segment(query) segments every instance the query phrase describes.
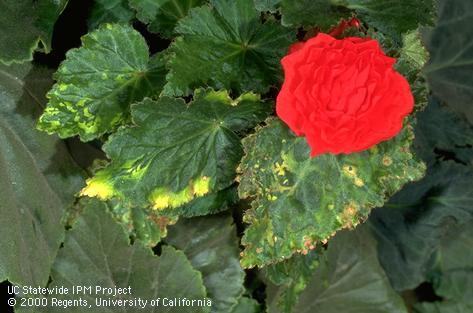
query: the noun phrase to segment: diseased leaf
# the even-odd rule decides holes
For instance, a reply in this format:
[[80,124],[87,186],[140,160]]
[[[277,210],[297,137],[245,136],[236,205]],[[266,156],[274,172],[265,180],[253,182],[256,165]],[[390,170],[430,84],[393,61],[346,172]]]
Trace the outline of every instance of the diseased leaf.
[[401,35],[409,31],[417,29],[419,25],[432,25],[435,16],[434,7],[434,0],[419,0],[415,1],[407,0],[332,0],[332,3],[354,10],[359,14],[361,19],[369,25],[389,35],[396,40],[401,41]]
[[[72,286],[92,286],[93,292],[83,294],[79,297],[88,302],[85,307],[75,306],[68,307],[68,312],[98,312],[102,313],[115,312],[143,312],[139,305],[128,304],[120,306],[96,306],[96,299],[119,299],[131,301],[139,297],[143,300],[147,300],[146,312],[176,312],[176,307],[163,305],[164,298],[172,299],[177,298],[198,299],[203,300],[206,296],[201,274],[193,268],[183,252],[178,251],[171,247],[164,246],[159,257],[154,256],[152,250],[145,248],[139,241],[130,246],[128,237],[122,227],[114,221],[101,202],[93,199],[71,230],[67,232],[64,244],[57,257],[52,270],[52,282],[50,288],[63,286],[72,290]],[[107,288],[131,288],[131,294],[125,294],[113,297],[96,293],[96,286]],[[199,313],[210,312],[209,307],[195,306],[179,306],[179,312]],[[77,300],[78,296],[70,292],[66,295],[52,295],[61,300]],[[43,308],[42,312],[63,312],[65,308],[50,306]],[[150,301],[160,298],[160,308],[151,306]],[[36,313],[40,308],[33,308]]]
[[267,91],[271,85],[278,83],[281,79],[281,71],[280,60],[285,54],[294,37],[291,30],[286,29],[269,20],[264,23],[260,22],[260,13],[255,9],[253,0],[213,0],[212,7],[206,5],[198,8],[194,8],[187,17],[181,20],[175,30],[182,36],[177,38],[170,47],[171,57],[167,65],[170,69],[164,89],[164,93],[168,95],[189,95],[194,88],[206,85],[219,89],[230,89],[240,92],[251,90],[260,93]]
[[144,38],[131,27],[117,24],[106,24],[82,38],[82,47],[68,51],[66,58],[55,75],[57,82],[47,95],[49,103],[39,121],[38,128],[51,134],[56,133],[62,138],[78,135],[84,141],[95,139],[112,130],[129,118],[129,104],[141,100],[145,97],[159,94],[163,83],[165,72],[163,61],[160,54],[150,59],[147,45]]
[[200,271],[202,274],[208,297],[212,298],[212,307],[211,312],[219,312],[224,313],[231,312],[232,308],[236,306],[245,289],[243,285],[245,274],[239,263],[239,245],[238,240],[231,216],[209,216],[200,218],[184,219],[180,220],[175,226],[170,227],[168,236],[166,242],[183,251],[189,259],[194,268]]
[[177,215],[185,217],[189,217],[202,216],[211,214],[215,214],[228,209],[229,206],[239,201],[236,187],[233,186],[214,193],[208,194],[201,197],[195,199],[179,207],[175,208],[171,208],[163,209],[162,212],[163,215]]
[[20,63],[32,60],[34,51],[40,49],[48,54],[51,50],[51,42],[54,25],[58,17],[65,7],[68,1],[64,0],[2,0],[0,3],[0,62],[7,64],[14,63]]
[[149,209],[136,207],[127,207],[118,201],[109,201],[107,207],[117,221],[121,223],[133,238],[140,240],[146,247],[153,247],[167,235],[167,226],[175,224],[177,221],[177,217],[164,214]]
[[473,219],[473,171],[467,167],[451,162],[443,162],[439,165],[428,169],[427,175],[422,181],[406,186],[400,193],[396,194],[384,208],[375,210],[370,217],[370,221],[376,231],[376,236],[379,243],[379,258],[394,288],[399,291],[413,289],[426,280],[430,269],[429,265],[434,253],[439,247],[441,239],[445,236],[449,229],[455,228]]
[[[365,224],[352,231],[343,231],[339,233],[329,243],[328,249],[321,256],[320,265],[313,274],[306,289],[302,293],[292,312],[303,313],[321,312],[330,313],[348,312],[353,313],[406,313],[407,311],[400,296],[392,289],[386,276],[378,261],[376,253],[376,243]],[[278,290],[271,286],[268,301],[272,304],[277,303],[272,299],[278,296]],[[272,305],[267,312],[271,313],[282,312]]]
[[162,97],[157,101],[146,99],[141,103],[132,107],[132,115],[135,126],[121,129],[110,138],[103,148],[111,160],[111,164],[103,170],[98,171],[94,178],[89,180],[81,194],[103,198],[117,197],[127,205],[141,207],[151,206],[155,209],[177,208],[198,197],[227,188],[233,183],[237,165],[242,155],[241,141],[235,133],[254,126],[266,117],[271,107],[261,102],[258,96],[246,93],[236,100],[232,100],[225,91],[196,90],[193,103],[188,105],[181,99]]
[[61,222],[66,207],[72,204],[74,194],[83,184],[82,174],[71,158],[65,145],[56,139],[35,130],[34,125],[45,101],[44,94],[52,84],[51,71],[27,65],[0,66],[0,222],[0,281],[7,279],[12,283],[29,286],[47,284],[50,269],[64,234],[64,226]]
[[268,125],[245,139],[243,143],[246,154],[240,165],[240,177],[239,194],[241,198],[254,198],[251,209],[245,213],[244,221],[250,224],[242,240],[245,250],[241,261],[244,267],[258,266],[280,261],[296,252],[306,253],[310,248],[329,238],[340,229],[353,227],[368,216],[372,208],[382,206],[387,197],[398,191],[405,183],[422,178],[425,165],[415,159],[409,150],[413,137],[412,131],[409,125],[394,139],[380,144],[365,152],[336,156],[327,154],[314,158],[310,158],[309,147],[304,138],[295,136],[281,121],[269,119]]
[[133,19],[135,14],[132,10],[128,5],[128,0],[95,0],[88,22],[88,26],[90,30],[94,29],[105,23],[129,23]]
[[437,5],[438,9],[438,17],[437,26],[424,34],[424,40],[431,56],[430,60],[424,70],[433,93],[459,113],[464,114],[471,123],[473,123],[473,111],[472,107],[473,101],[473,55],[473,29],[471,26],[471,20],[473,9],[473,2],[469,0],[439,0]]
[[207,2],[206,0],[129,0],[130,5],[137,11],[137,18],[142,22],[148,24],[148,29],[152,32],[158,33],[167,38],[171,38],[174,33],[174,29],[178,21],[183,18],[186,17],[190,9],[201,5]]

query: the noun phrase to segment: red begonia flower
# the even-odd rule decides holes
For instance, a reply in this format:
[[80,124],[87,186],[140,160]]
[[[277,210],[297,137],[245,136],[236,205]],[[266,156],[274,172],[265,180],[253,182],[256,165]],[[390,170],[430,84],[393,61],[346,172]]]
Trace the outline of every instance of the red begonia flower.
[[285,80],[277,99],[277,115],[299,136],[305,136],[311,150],[311,157],[326,153],[338,154],[343,153],[347,154],[365,150],[398,134],[402,128],[404,118],[413,110],[414,101],[409,84],[405,78],[393,69],[396,60],[385,55],[377,41],[367,38],[351,37],[339,40],[320,32],[317,36],[304,43],[298,43],[291,47],[289,54],[282,59],[285,76]]

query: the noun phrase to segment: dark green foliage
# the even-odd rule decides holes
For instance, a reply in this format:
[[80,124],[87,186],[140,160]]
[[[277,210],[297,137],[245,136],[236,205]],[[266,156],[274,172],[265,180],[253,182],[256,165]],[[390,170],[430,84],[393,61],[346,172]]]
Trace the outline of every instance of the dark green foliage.
[[437,24],[434,28],[426,30],[424,34],[424,41],[431,56],[430,60],[424,70],[426,76],[433,91],[440,99],[444,101],[456,111],[466,116],[470,123],[473,123],[473,111],[472,107],[473,99],[473,79],[471,74],[473,71],[473,31],[471,25],[471,13],[473,10],[473,2],[469,0],[438,0],[438,19]]
[[[15,312],[49,313],[62,312],[277,313],[465,313],[473,312],[473,133],[472,2],[468,0],[74,0],[5,0],[0,5],[0,279],[19,285],[49,287],[71,286],[131,287],[133,294],[106,297],[95,294],[73,295],[16,295],[19,304],[22,296],[66,300],[85,299],[90,306],[15,307]],[[395,137],[358,153],[336,155],[326,154],[311,158],[305,138],[295,136],[274,112],[283,77],[280,63],[293,44],[336,29],[338,39],[352,36],[376,39],[386,54],[397,59],[394,69],[408,80],[415,100],[414,112],[405,120],[404,129]],[[96,298],[117,300],[181,298],[211,301],[212,306],[140,306],[96,307]],[[360,27],[341,28],[352,18],[360,20]],[[301,63],[298,71],[317,76]],[[299,86],[296,97],[310,96]]]

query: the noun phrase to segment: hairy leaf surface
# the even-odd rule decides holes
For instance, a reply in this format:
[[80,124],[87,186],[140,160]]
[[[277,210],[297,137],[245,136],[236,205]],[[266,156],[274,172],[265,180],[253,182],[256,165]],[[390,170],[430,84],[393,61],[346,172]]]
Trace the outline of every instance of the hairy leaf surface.
[[239,92],[251,90],[257,92],[262,93],[268,90],[270,86],[279,82],[281,78],[281,71],[280,60],[286,53],[289,46],[293,40],[292,31],[284,28],[271,20],[262,23],[260,19],[260,13],[255,9],[253,0],[214,0],[211,7],[206,5],[191,10],[189,16],[181,20],[176,29],[181,36],[176,39],[170,48],[172,55],[170,60],[167,64],[170,70],[164,90],[166,95],[189,95],[195,87],[206,85],[219,89],[223,88],[235,90]]
[[88,181],[88,186],[81,192],[85,195],[107,198],[116,197],[127,204],[140,207],[151,206],[155,209],[175,208],[183,205],[198,197],[227,188],[232,184],[235,176],[235,170],[242,155],[242,148],[237,132],[253,127],[267,116],[270,106],[261,102],[255,94],[245,94],[236,100],[232,100],[225,91],[196,90],[193,102],[188,105],[181,99],[162,97],[157,101],[146,99],[141,103],[132,107],[132,117],[136,126],[123,128],[113,135],[105,145],[104,149],[112,163],[103,170],[98,171],[94,178]]
[[309,158],[309,147],[303,138],[298,138],[281,122],[270,118],[268,125],[244,140],[245,155],[240,166],[241,173],[239,190],[240,198],[254,198],[251,209],[246,212],[245,221],[250,224],[242,241],[245,246],[242,262],[245,268],[280,261],[296,252],[305,253],[321,241],[325,241],[340,229],[354,226],[367,217],[372,208],[383,205],[386,198],[396,192],[407,182],[419,179],[423,175],[424,165],[415,159],[409,150],[413,138],[412,131],[409,125],[394,139],[380,144],[365,152],[336,156],[327,154],[314,158]]
[[49,103],[39,121],[38,128],[51,134],[56,133],[62,138],[78,135],[84,141],[95,139],[108,132],[127,120],[130,103],[142,100],[144,97],[159,94],[163,83],[165,72],[162,57],[158,55],[150,59],[148,48],[144,38],[131,27],[117,24],[106,24],[82,38],[82,47],[68,51],[66,59],[55,74],[56,83],[47,95]]

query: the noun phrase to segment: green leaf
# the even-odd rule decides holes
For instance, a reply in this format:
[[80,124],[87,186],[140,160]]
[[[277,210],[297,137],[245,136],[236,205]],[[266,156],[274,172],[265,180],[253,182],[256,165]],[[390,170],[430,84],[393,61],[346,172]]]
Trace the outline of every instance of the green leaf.
[[[98,201],[93,201],[86,209],[71,230],[67,232],[64,244],[57,257],[52,270],[52,282],[49,288],[64,286],[71,291],[73,286],[92,286],[93,292],[83,294],[79,297],[88,302],[86,307],[74,306],[67,308],[71,312],[98,312],[102,313],[115,312],[131,312],[144,311],[137,306],[128,304],[114,307],[96,306],[96,299],[115,299],[132,300],[138,298],[147,301],[146,312],[158,311],[157,307],[151,307],[150,300],[160,298],[162,302],[166,298],[205,299],[206,295],[201,274],[193,268],[183,252],[178,251],[171,247],[163,247],[160,257],[154,256],[152,250],[145,248],[139,241],[130,246],[128,236],[124,230],[106,211],[103,204]],[[132,293],[113,297],[107,294],[101,295],[96,293],[96,286],[107,288],[130,288]],[[209,307],[181,306],[178,312],[210,312]],[[70,292],[66,295],[54,295],[53,297],[63,300],[77,300],[79,296]],[[159,312],[176,312],[176,307],[164,306],[160,301]],[[63,307],[48,307],[44,308],[44,312],[63,312]]]
[[448,107],[442,105],[436,97],[431,97],[427,108],[423,111],[417,114],[418,121],[415,128],[416,137],[415,142],[416,152],[429,164],[434,164],[438,155],[434,152],[439,150],[453,154],[455,159],[466,164],[473,161],[473,126],[462,116],[455,113]]
[[369,25],[391,36],[401,42],[401,35],[411,30],[417,29],[419,25],[432,25],[435,13],[434,12],[434,0],[419,0],[415,1],[407,0],[332,0],[332,3],[354,10],[359,14],[361,19]]
[[[315,312],[332,313],[346,312],[355,313],[406,313],[407,311],[400,296],[392,289],[386,276],[377,259],[376,244],[367,227],[364,225],[359,227],[354,231],[343,231],[339,233],[330,241],[327,251],[321,255],[320,265],[313,274],[306,289],[301,294],[298,302],[292,312],[303,313]],[[268,303],[276,303],[273,298],[278,296],[278,290],[270,286]],[[273,313],[280,311],[272,305],[267,312]]]
[[261,312],[259,303],[255,300],[247,297],[241,297],[239,300],[238,304],[234,307],[231,313],[257,313]]
[[90,16],[88,20],[88,28],[91,30],[97,28],[102,24],[107,23],[129,23],[134,17],[134,13],[128,5],[128,0],[95,0],[92,9]]
[[332,27],[337,25],[341,19],[351,17],[351,12],[344,7],[332,5],[331,0],[300,0],[296,1],[292,0],[282,0],[281,4],[282,24],[286,26],[315,26],[327,31]]
[[438,9],[438,19],[437,26],[431,30],[426,32],[424,36],[424,40],[431,56],[430,60],[424,71],[431,88],[434,94],[444,101],[456,111],[466,116],[471,123],[473,123],[473,111],[472,107],[473,99],[473,79],[471,74],[473,71],[473,35],[471,25],[471,13],[473,10],[473,2],[469,0],[440,0],[437,5]]
[[281,1],[282,0],[254,0],[255,6],[255,8],[259,11],[263,11],[261,12],[268,11],[273,13],[276,12],[278,8]]
[[193,102],[188,105],[181,99],[162,97],[156,101],[146,99],[141,103],[132,107],[132,115],[135,126],[121,129],[110,138],[103,148],[111,160],[111,164],[106,168],[99,171],[88,183],[82,194],[106,199],[115,196],[128,205],[140,207],[151,206],[155,209],[177,208],[198,197],[227,188],[234,182],[235,170],[242,155],[242,150],[240,140],[236,133],[254,126],[266,117],[271,107],[261,102],[258,96],[246,93],[236,100],[232,100],[226,91],[196,90]]
[[425,302],[419,304],[415,306],[414,313],[469,313],[473,311],[473,306],[465,305],[461,303],[451,302],[437,302],[431,303]]
[[379,258],[395,290],[401,291],[414,288],[426,280],[430,269],[429,264],[442,239],[449,229],[453,229],[473,219],[473,172],[470,168],[451,162],[443,162],[439,165],[428,169],[427,175],[422,181],[406,186],[401,192],[394,196],[384,208],[375,210],[370,217],[370,222],[376,231],[376,236],[379,243]]
[[215,214],[228,209],[229,206],[239,201],[236,187],[232,186],[231,187],[224,189],[214,193],[208,194],[193,200],[188,203],[181,206],[177,208],[168,208],[163,210],[162,213],[164,215],[177,215],[185,217],[189,217],[202,216],[211,214]]
[[164,93],[168,95],[189,95],[194,88],[206,85],[219,89],[232,89],[239,92],[252,90],[259,93],[265,93],[271,85],[278,83],[282,77],[281,72],[280,59],[286,54],[288,47],[295,38],[291,30],[285,29],[272,20],[261,23],[260,18],[260,13],[255,9],[253,0],[242,0],[238,1],[228,0],[213,0],[212,7],[204,6],[192,9],[189,16],[180,20],[176,30],[181,36],[176,39],[170,47],[171,57],[167,65],[170,69],[164,89]]
[[427,106],[429,92],[428,91],[427,85],[421,71],[430,56],[421,41],[419,30],[414,30],[403,35],[403,45],[400,51],[399,57],[395,66],[397,71],[399,71],[403,76],[407,78],[410,84],[413,95],[414,95],[416,107],[419,111]]
[[207,0],[129,0],[130,6],[134,8],[137,12],[137,18],[142,22],[148,24],[148,29],[152,32],[159,33],[167,38],[171,38],[174,33],[174,29],[179,20],[187,16],[190,9],[204,4]]
[[423,45],[421,41],[420,34],[418,30],[414,30],[407,33],[403,35],[403,44],[398,61],[398,63],[404,64],[410,68],[410,69],[418,72],[422,69],[428,60],[429,55],[426,49]]
[[67,4],[67,0],[2,0],[0,4],[0,61],[7,64],[14,63],[21,63],[27,61],[32,60],[34,51],[40,49],[48,54],[51,50],[51,42],[54,24],[56,20]]
[[110,201],[107,206],[109,210],[117,221],[121,223],[133,238],[140,240],[145,246],[153,247],[167,235],[167,226],[176,223],[177,217],[164,214],[144,208],[134,207],[128,207],[117,201]]
[[169,234],[165,241],[183,251],[189,259],[194,268],[200,271],[202,274],[208,297],[212,298],[212,308],[211,312],[218,312],[225,313],[230,312],[233,307],[237,305],[239,299],[245,290],[243,285],[245,274],[239,263],[239,244],[235,228],[231,216],[209,216],[205,217],[180,220],[177,224],[169,229]]
[[324,31],[328,31],[339,23],[341,19],[348,18],[353,14],[348,9],[342,6],[333,4],[331,0],[300,0],[296,1],[290,0],[254,0],[256,8],[260,11],[268,11],[274,13],[279,11],[282,16],[281,20],[283,25],[287,27],[298,27],[302,26],[307,27],[318,27]]
[[273,284],[281,286],[278,289],[278,297],[272,305],[276,305],[277,309],[273,308],[272,310],[288,313],[292,312],[293,307],[297,303],[300,293],[306,288],[307,284],[311,278],[315,269],[319,264],[320,249],[310,251],[307,255],[295,255],[288,259],[282,262],[268,266],[265,270],[265,277],[269,279]]
[[416,311],[423,313],[434,312],[470,312],[473,308],[473,252],[471,248],[473,245],[473,219],[469,223],[465,223],[462,227],[449,229],[449,234],[441,239],[439,248],[435,256],[435,263],[433,271],[430,275],[433,279],[436,294],[442,297],[444,301],[433,303],[421,303],[415,306]]
[[95,139],[108,132],[127,120],[130,103],[142,100],[144,97],[159,94],[164,78],[165,72],[161,54],[150,59],[147,45],[144,38],[131,27],[117,24],[106,24],[82,38],[82,47],[68,51],[66,60],[62,63],[55,76],[57,82],[48,94],[49,101],[48,105],[40,119],[38,128],[51,134],[56,133],[62,138],[78,135],[84,141]]
[[391,140],[380,144],[365,152],[336,156],[327,154],[314,158],[309,157],[309,147],[304,138],[295,136],[280,120],[268,120],[268,125],[245,139],[243,143],[246,154],[240,166],[241,172],[239,194],[241,198],[254,198],[251,209],[246,212],[244,220],[250,224],[242,240],[245,249],[242,260],[243,267],[259,266],[280,261],[296,252],[306,252],[309,248],[329,238],[340,229],[354,226],[367,217],[372,208],[382,206],[386,198],[399,190],[405,183],[422,178],[425,164],[418,162],[408,150],[413,138],[411,127],[407,126],[398,136]]
[[74,193],[78,191],[83,183],[82,173],[72,160],[65,145],[58,140],[34,129],[36,119],[45,101],[44,94],[52,84],[51,71],[29,65],[0,66],[0,230],[0,281],[7,279],[11,282],[22,285],[43,285],[47,283],[51,266],[63,237],[64,227],[61,221],[65,208],[72,204]]
[[440,240],[440,246],[435,256],[435,263],[433,273],[429,275],[434,277],[434,286],[437,294],[445,299],[469,304],[473,306],[473,273],[473,220],[471,220],[460,227],[449,230],[449,234]]

